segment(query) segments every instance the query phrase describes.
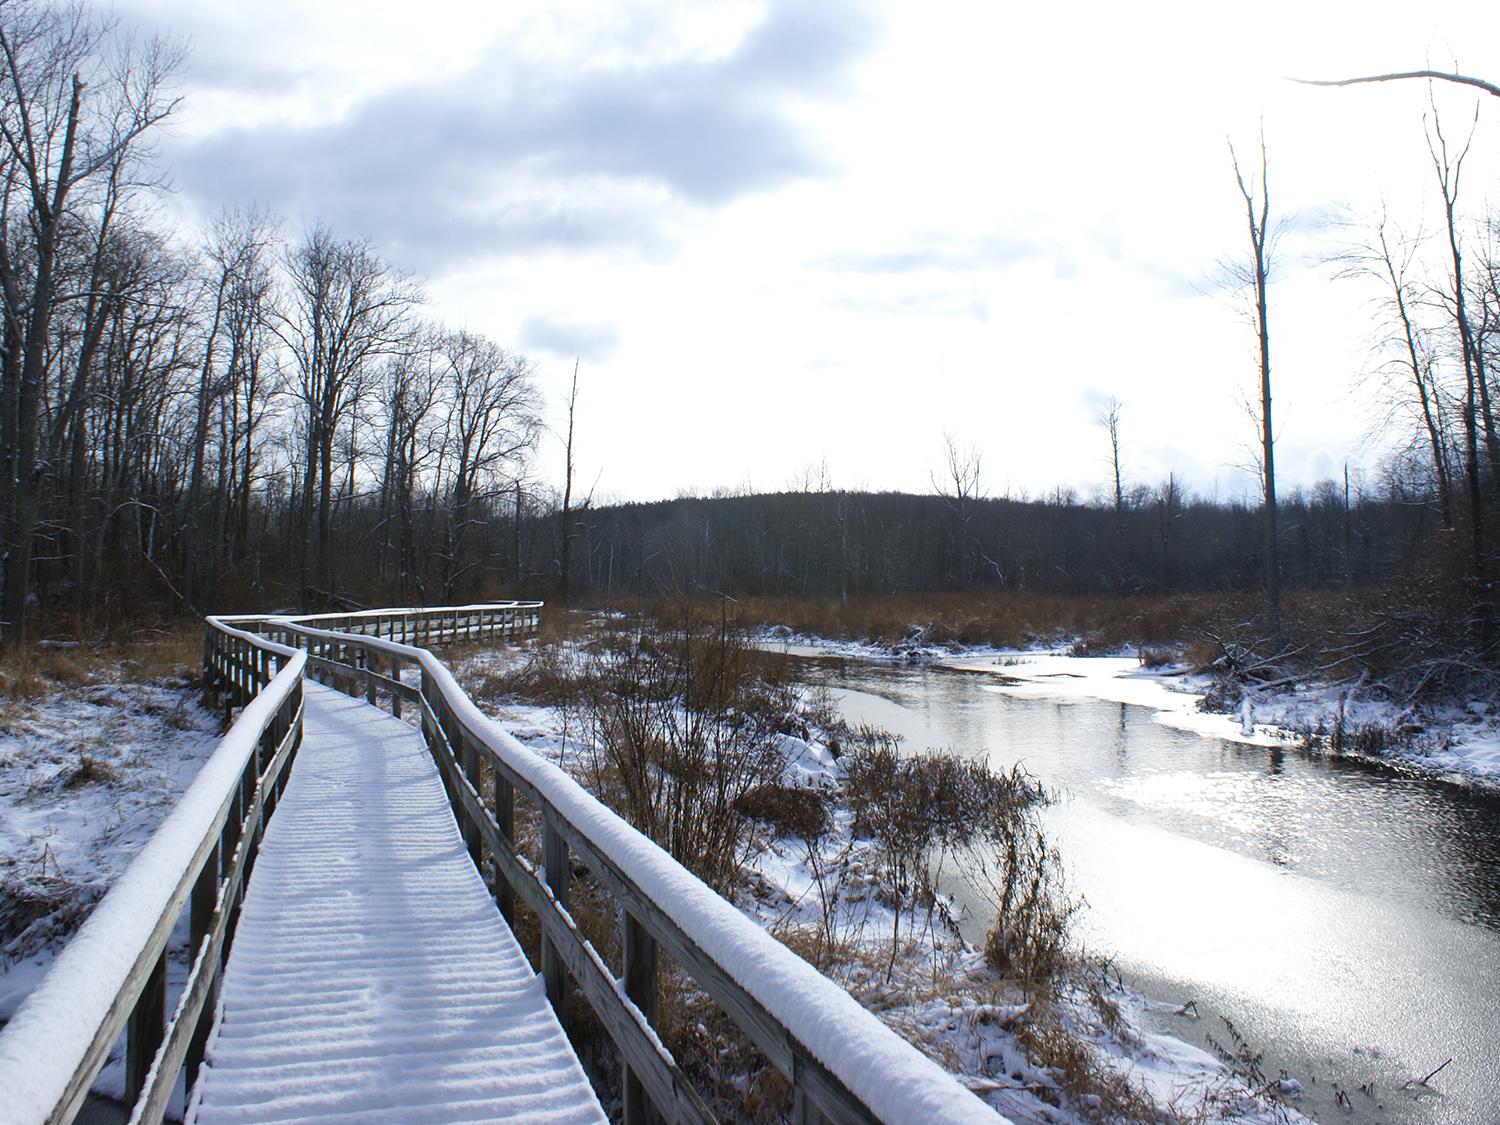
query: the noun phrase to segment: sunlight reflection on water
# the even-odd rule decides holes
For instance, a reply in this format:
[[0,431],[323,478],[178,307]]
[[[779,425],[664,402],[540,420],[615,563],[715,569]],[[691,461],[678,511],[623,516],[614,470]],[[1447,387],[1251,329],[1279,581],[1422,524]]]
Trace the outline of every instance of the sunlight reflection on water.
[[[979,676],[935,668],[818,661],[807,663],[806,679],[830,686],[849,720],[873,722],[901,734],[908,749],[943,747],[986,756],[998,767],[1019,761],[1063,798],[1044,815],[1065,859],[1071,886],[1089,901],[1079,932],[1090,946],[1109,951],[1139,989],[1176,1005],[1196,999],[1204,1020],[1163,1018],[1165,1030],[1198,1041],[1223,1029],[1212,1013],[1230,1015],[1273,1067],[1321,1080],[1303,1104],[1316,1117],[1423,1122],[1500,1121],[1500,804],[1493,795],[1292,752],[1234,745],[1162,727],[1143,709],[1096,701],[1015,698]],[[1380,1102],[1333,1111],[1330,1080],[1352,1088],[1369,1079],[1385,1091]],[[1438,1095],[1417,1100],[1392,1088],[1451,1057]]]

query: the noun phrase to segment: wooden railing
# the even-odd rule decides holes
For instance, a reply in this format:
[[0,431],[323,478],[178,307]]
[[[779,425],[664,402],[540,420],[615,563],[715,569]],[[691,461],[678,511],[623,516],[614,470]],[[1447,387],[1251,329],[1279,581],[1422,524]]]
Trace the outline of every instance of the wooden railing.
[[[413,707],[473,860],[491,857],[498,908],[511,923],[518,901],[538,917],[546,994],[563,1022],[570,988],[587,999],[625,1064],[625,1120],[710,1121],[712,1114],[656,1034],[659,949],[714,999],[792,1086],[796,1121],[999,1121],[983,1102],[588,793],[563,771],[525,748],[483,716],[432,652],[408,644],[523,635],[539,627],[540,602],[436,609],[397,610],[312,617],[209,618],[205,632],[204,685],[211,702],[244,711],[179,804],[0,1035],[0,1111],[22,1122],[72,1120],[123,1028],[127,1039],[127,1099],[134,1121],[161,1121],[178,1073],[191,1091],[216,1003],[217,986],[256,849],[301,738],[305,674],[374,703]],[[574,858],[615,899],[622,918],[622,972],[618,979],[567,909]],[[165,952],[171,929],[190,897],[192,966],[173,1014],[166,1017]],[[541,820],[542,864],[516,849],[517,799],[529,802]]]
[[[467,640],[479,642],[512,641],[535,635],[540,630],[542,601],[512,601],[464,606],[420,609],[384,609],[344,613],[292,617],[287,619],[308,628],[378,637],[424,648]],[[246,622],[260,622],[271,632],[275,631],[266,618],[244,618]]]
[[[302,734],[304,654],[209,618],[205,635],[205,675],[228,706],[245,708],[176,807],[63,950],[45,977],[0,1033],[0,1118],[22,1122],[67,1122],[75,1117],[124,1030],[125,1041],[125,1101],[133,1121],[161,1121],[181,1070],[191,1090],[216,1007],[218,983],[266,821],[272,815]],[[168,1011],[167,946],[185,907],[188,913],[190,968],[174,1010]]]
[[[446,669],[430,652],[391,640],[322,628],[330,619],[271,618],[257,624],[266,634],[307,649],[309,674],[373,703],[385,699],[398,715],[404,702],[416,708],[424,738],[436,762],[467,847],[477,865],[487,853],[497,874],[493,892],[502,915],[513,924],[517,899],[538,916],[545,992],[563,1022],[570,987],[584,996],[619,1052],[625,1071],[625,1120],[632,1124],[661,1118],[681,1122],[713,1121],[713,1116],[656,1033],[659,948],[709,995],[792,1085],[795,1121],[851,1122],[887,1120],[997,1121],[997,1116],[970,1091],[879,1022],[844,991],[768,934],[554,766],[523,746],[483,716]],[[623,920],[622,973],[618,979],[568,911],[573,856],[614,899]],[[529,801],[543,825],[540,867],[516,849],[516,798]],[[423,635],[421,622],[407,622],[406,635]],[[417,670],[409,683],[402,669]]]

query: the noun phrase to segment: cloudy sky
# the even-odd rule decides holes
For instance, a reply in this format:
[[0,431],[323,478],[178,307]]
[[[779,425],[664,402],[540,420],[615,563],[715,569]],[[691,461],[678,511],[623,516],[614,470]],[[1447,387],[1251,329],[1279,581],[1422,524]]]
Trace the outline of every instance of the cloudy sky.
[[[434,315],[521,348],[535,360],[557,426],[575,356],[580,362],[579,465],[604,497],[649,499],[721,487],[782,488],[823,461],[834,484],[875,489],[927,489],[946,433],[981,450],[990,494],[1098,489],[1108,469],[1099,405],[1120,398],[1126,475],[1153,484],[1172,470],[1204,493],[1241,494],[1253,432],[1242,405],[1256,378],[1255,340],[1238,304],[1214,288],[1222,260],[1242,252],[1246,231],[1225,142],[1254,161],[1258,122],[1268,141],[1273,211],[1288,220],[1271,309],[1281,477],[1290,486],[1378,463],[1386,438],[1365,376],[1375,367],[1369,289],[1331,277],[1341,209],[1388,209],[1410,227],[1437,217],[1421,126],[1427,90],[1417,82],[1331,91],[1291,85],[1284,75],[1333,76],[1430,66],[1500,78],[1500,11],[1490,4],[1074,4],[766,2],[397,3],[293,0],[118,0],[126,21],[188,39],[187,101],[162,149],[179,192],[171,205],[186,230],[227,203],[262,202],[294,233],[318,218],[424,276]],[[1500,181],[1497,98],[1482,106],[1465,199],[1477,214]],[[1477,98],[1448,87],[1437,93],[1452,132],[1466,129]],[[560,478],[554,439],[540,471]]]

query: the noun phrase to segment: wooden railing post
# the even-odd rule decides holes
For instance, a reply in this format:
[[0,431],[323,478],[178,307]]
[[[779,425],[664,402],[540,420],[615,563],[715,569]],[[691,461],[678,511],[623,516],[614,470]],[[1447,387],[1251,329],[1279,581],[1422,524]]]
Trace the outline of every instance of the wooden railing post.
[[[195,962],[204,941],[211,930],[220,886],[222,846],[217,843],[211,850],[193,887],[190,903],[190,925],[189,964]],[[207,998],[197,1023],[192,1032],[184,1065],[185,1089],[191,1092],[201,1065],[217,1005],[218,970],[213,968]]]
[[792,1087],[793,1103],[791,1119],[794,1125],[826,1125],[829,1119],[820,1109],[810,1094],[808,1084],[801,1073],[804,1065],[802,1055],[796,1054],[793,1061]]
[[259,841],[259,817],[251,816],[255,809],[255,796],[259,781],[257,753],[249,758],[241,779],[240,805],[243,810],[244,818],[241,831],[241,843],[247,850],[245,874],[247,880],[254,864],[255,856]]
[[[402,714],[403,699],[399,690],[392,690],[392,713],[395,718],[400,718]],[[390,660],[391,679],[401,682],[401,666],[396,657],[392,656]]]
[[[497,767],[493,772],[493,803],[497,827],[504,845],[510,853],[514,854],[514,788]],[[508,925],[513,927],[515,912],[515,892],[503,874],[504,868],[496,856],[495,861],[496,873],[495,894],[500,913]]]
[[203,647],[202,703],[205,708],[211,711],[216,709],[216,702],[213,696],[214,680],[214,643],[216,631],[210,625],[205,625]]
[[[633,1002],[653,1028],[657,1026],[658,1006],[657,959],[656,942],[628,910],[624,910],[623,959],[623,986],[627,997]],[[625,1069],[624,1100],[624,1120],[627,1125],[646,1125],[652,1119],[652,1109],[649,1099],[637,1074],[627,1065]]]
[[[544,812],[543,849],[546,882],[558,904],[566,909],[568,901],[569,872],[567,843],[556,827],[554,815],[549,809]],[[546,936],[544,928],[541,944],[545,992],[559,1022],[567,1030],[566,1006],[567,996],[567,980],[562,960],[554,944]]]
[[[478,752],[472,741],[466,737],[456,723],[451,723],[450,745],[455,749],[455,759],[460,763],[464,776],[477,793],[480,789]],[[456,807],[466,847],[477,868],[481,855],[481,842],[478,822],[471,816]]]
[[156,1053],[165,1036],[167,1015],[166,951],[162,952],[148,975],[145,985],[127,1022],[126,1038],[127,1042],[125,1104],[132,1107],[139,1100]]

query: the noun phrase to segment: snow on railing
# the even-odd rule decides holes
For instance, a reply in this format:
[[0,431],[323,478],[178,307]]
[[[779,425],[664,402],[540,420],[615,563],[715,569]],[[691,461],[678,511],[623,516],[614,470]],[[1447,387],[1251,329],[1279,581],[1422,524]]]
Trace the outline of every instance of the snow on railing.
[[[266,818],[270,817],[301,736],[304,654],[209,617],[205,643],[205,680],[244,710],[169,815],[65,947],[44,977],[0,1034],[0,1117],[19,1123],[71,1121],[78,1112],[124,1030],[126,1042],[126,1102],[134,1121],[161,1121],[181,1069],[191,1088],[215,1010],[218,979]],[[189,915],[191,969],[169,1019],[166,972],[168,943],[185,906]]]
[[[165,823],[106,897],[0,1036],[0,1081],[8,1121],[68,1121],[76,1114],[123,1028],[127,1038],[127,1099],[134,1121],[160,1121],[180,1070],[190,1092],[217,1002],[216,991],[256,847],[301,736],[303,677],[310,674],[372,702],[386,696],[398,715],[403,702],[414,704],[473,859],[488,852],[498,873],[495,894],[508,922],[519,897],[540,919],[545,987],[561,1020],[569,986],[584,994],[620,1051],[626,1072],[625,1120],[711,1121],[710,1113],[656,1034],[658,945],[702,987],[791,1082],[798,1121],[1003,1121],[983,1102],[558,769],[486,718],[432,653],[404,643],[516,637],[539,628],[541,602],[515,602],[424,610],[389,610],[310,617],[218,617],[206,619],[204,663],[205,694],[242,714]],[[617,979],[568,913],[571,850],[616,899],[624,919],[623,976]],[[172,927],[189,898],[193,965],[171,1019],[166,1014],[165,954]],[[512,844],[517,790],[542,814],[544,867],[536,867]],[[481,761],[490,767],[490,802],[480,796]],[[402,682],[400,669],[416,665],[421,687]]]
[[[467,847],[476,864],[487,851],[497,871],[496,896],[507,922],[513,921],[516,896],[538,914],[546,990],[560,1020],[565,1020],[569,980],[587,999],[620,1052],[626,1073],[625,1121],[641,1122],[659,1115],[676,1122],[713,1119],[655,1033],[658,945],[709,994],[792,1084],[797,1121],[995,1122],[1004,1120],[957,1080],[879,1021],[844,990],[779,942],[553,764],[532,752],[480,712],[444,665],[431,652],[384,638],[319,628],[312,620],[268,617],[257,625],[269,635],[307,646],[309,672],[371,702],[386,694],[397,714],[403,699],[419,708],[422,730],[443,778]],[[570,849],[617,901],[624,919],[623,974],[618,980],[579,930],[567,908]],[[536,806],[543,822],[543,867],[539,870],[513,846],[516,791]],[[398,669],[411,664],[420,668],[421,687],[403,682]],[[491,768],[489,802],[481,794],[481,760]]]
[[390,608],[331,614],[299,615],[287,619],[307,627],[374,636],[421,646],[465,640],[515,640],[534,634],[540,629],[542,601],[510,601],[451,607],[417,608]]

